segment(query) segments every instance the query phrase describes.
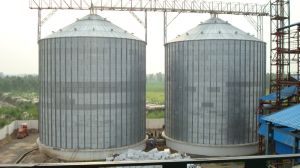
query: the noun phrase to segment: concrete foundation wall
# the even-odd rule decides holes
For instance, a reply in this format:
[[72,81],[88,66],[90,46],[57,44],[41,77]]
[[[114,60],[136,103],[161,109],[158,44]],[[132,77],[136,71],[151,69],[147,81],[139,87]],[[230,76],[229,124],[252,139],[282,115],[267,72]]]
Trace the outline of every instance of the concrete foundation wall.
[[149,129],[159,129],[163,127],[164,123],[164,118],[160,118],[162,119],[146,119],[146,128]]
[[7,136],[11,135],[14,131],[14,130],[18,129],[21,123],[27,123],[28,125],[28,129],[38,129],[38,120],[16,120],[14,121],[0,129],[0,140],[2,140],[6,138]]

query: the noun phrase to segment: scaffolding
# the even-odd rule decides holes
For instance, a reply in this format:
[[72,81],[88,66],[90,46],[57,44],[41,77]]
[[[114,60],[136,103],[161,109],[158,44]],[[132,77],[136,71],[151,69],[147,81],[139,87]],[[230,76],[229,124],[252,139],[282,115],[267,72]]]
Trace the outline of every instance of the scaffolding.
[[280,99],[280,91],[284,86],[281,81],[289,81],[290,77],[290,55],[282,50],[285,48],[289,48],[289,38],[281,38],[289,35],[289,30],[286,32],[277,31],[279,30],[277,29],[290,25],[290,4],[289,0],[271,0],[270,5],[270,30],[271,34],[270,35],[270,88],[269,92],[271,93],[276,92],[276,109],[280,109],[282,103]]
[[[299,35],[300,29],[300,23],[290,25],[290,4],[289,0],[274,0],[270,2],[270,17],[271,23],[270,50],[270,88],[269,90],[270,94],[260,98],[258,110],[258,115],[260,116],[272,113],[295,104],[299,104],[300,71],[300,58],[299,60],[300,48],[299,43],[300,39]],[[261,154],[264,150],[264,141],[263,137],[259,137],[259,151]]]

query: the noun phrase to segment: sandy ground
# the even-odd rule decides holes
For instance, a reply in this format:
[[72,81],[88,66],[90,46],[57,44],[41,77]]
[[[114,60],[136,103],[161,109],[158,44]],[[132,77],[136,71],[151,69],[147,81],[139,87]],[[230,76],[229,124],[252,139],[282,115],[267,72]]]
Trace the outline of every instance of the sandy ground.
[[32,149],[37,147],[36,144],[36,140],[38,136],[38,134],[36,133],[31,133],[30,135],[22,139],[18,139],[14,138],[6,144],[0,146],[0,164],[2,164],[15,163],[18,158],[24,153]]

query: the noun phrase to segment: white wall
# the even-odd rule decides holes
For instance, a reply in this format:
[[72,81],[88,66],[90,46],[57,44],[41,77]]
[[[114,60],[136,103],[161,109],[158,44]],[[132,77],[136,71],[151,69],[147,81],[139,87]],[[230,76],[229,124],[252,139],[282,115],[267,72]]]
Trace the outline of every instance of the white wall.
[[164,123],[164,118],[160,118],[162,119],[146,119],[146,128],[149,129],[159,129],[163,127]]
[[0,129],[0,140],[2,140],[7,137],[7,136],[12,134],[14,130],[18,129],[21,123],[27,123],[28,125],[28,129],[38,129],[38,120],[16,120],[12,122],[8,125],[7,125]]
[[[1,140],[7,137],[7,135],[11,135],[12,134],[14,130],[18,129],[21,123],[27,123],[28,125],[28,129],[38,129],[38,120],[16,120],[14,121],[8,125],[7,125],[0,129],[0,140]],[[146,128],[149,129],[155,129],[162,128],[164,123],[164,119],[163,118],[161,119],[147,119],[146,122]]]

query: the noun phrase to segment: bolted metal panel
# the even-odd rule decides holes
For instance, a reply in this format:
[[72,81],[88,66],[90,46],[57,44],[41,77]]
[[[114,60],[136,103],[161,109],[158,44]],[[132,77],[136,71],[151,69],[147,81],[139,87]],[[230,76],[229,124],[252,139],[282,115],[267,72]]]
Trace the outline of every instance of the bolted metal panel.
[[50,36],[50,38],[46,38],[39,41],[40,98],[40,141],[45,145],[58,148],[73,149],[102,149],[115,148],[135,144],[141,142],[145,137],[145,94],[145,84],[146,80],[145,59],[145,42],[131,38],[102,37],[98,36],[94,37],[70,36],[54,37]]
[[[184,40],[180,37],[166,44],[165,54],[166,56],[166,112],[165,116],[166,128],[165,132],[167,136],[173,139],[190,143],[210,145],[223,145],[246,144],[257,142],[256,126],[257,122],[256,113],[256,108],[258,105],[258,98],[264,94],[265,88],[265,75],[266,47],[265,43],[251,37],[247,38],[246,33],[241,36],[241,39],[233,38],[226,39],[230,34],[223,35],[218,32],[225,32],[222,28],[226,27],[226,33],[231,32],[233,37],[236,33],[237,28],[227,29],[233,27],[217,18],[212,18],[204,24],[205,30],[210,30],[209,35],[205,35],[205,32],[199,31],[195,28],[192,32],[200,32],[191,39]],[[221,39],[216,38],[218,33]],[[201,30],[203,26],[197,27]],[[239,30],[240,34],[244,33]],[[213,31],[216,30],[215,35]]]

